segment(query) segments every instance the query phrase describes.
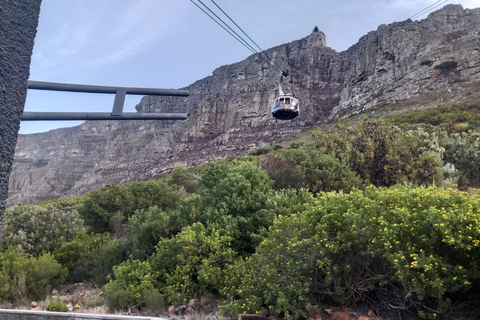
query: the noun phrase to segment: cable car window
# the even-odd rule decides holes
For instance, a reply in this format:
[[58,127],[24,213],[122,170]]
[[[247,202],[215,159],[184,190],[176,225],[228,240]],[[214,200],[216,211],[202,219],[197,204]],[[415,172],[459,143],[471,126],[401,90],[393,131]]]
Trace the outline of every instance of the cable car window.
[[286,98],[285,101],[286,104],[290,104],[290,98]]

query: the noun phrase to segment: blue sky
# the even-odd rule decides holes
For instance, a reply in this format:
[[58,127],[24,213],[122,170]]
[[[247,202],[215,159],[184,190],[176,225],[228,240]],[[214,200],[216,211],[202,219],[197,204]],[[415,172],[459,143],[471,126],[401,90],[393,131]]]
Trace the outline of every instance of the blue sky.
[[[219,66],[240,61],[252,54],[204,14],[188,0],[43,0],[30,71],[30,80],[100,85],[163,88],[181,88],[209,75]],[[338,51],[343,51],[357,42],[360,37],[375,29],[381,24],[405,20],[428,6],[437,2],[436,0],[215,0],[263,49],[300,39],[308,35],[316,25],[326,34],[327,45]],[[79,112],[83,111],[110,112],[113,104],[113,95],[50,92],[46,91],[29,90],[24,111],[50,111]],[[20,133],[32,133],[46,131],[60,127],[77,125],[81,122],[22,122]],[[466,8],[480,7],[479,0],[452,0],[443,4],[461,4]],[[141,97],[128,95],[124,111],[133,112]],[[210,0],[201,0],[210,7],[215,7]]]

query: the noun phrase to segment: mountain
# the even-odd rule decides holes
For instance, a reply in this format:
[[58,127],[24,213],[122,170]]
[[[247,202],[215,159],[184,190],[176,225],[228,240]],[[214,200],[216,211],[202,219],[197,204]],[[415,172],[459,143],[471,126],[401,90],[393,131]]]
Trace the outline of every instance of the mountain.
[[106,184],[117,184],[147,179],[169,171],[177,163],[193,166],[229,156],[264,144],[283,139],[312,126],[326,122],[338,115],[345,116],[387,106],[401,112],[413,106],[428,107],[480,98],[480,9],[464,9],[458,5],[448,5],[420,21],[404,21],[381,26],[364,36],[346,51],[338,52],[326,46],[326,37],[317,27],[305,38],[272,48],[265,52],[283,69],[288,69],[291,74],[283,87],[299,98],[301,105],[300,116],[292,121],[279,121],[271,117],[270,108],[280,75],[268,62],[255,55],[237,63],[220,67],[211,75],[188,86],[191,95],[186,98],[145,96],[136,107],[139,112],[188,112],[189,118],[185,121],[86,122],[78,127],[53,130],[49,132],[19,136],[9,187],[9,205],[17,203],[34,203],[49,199],[79,194],[96,189]]

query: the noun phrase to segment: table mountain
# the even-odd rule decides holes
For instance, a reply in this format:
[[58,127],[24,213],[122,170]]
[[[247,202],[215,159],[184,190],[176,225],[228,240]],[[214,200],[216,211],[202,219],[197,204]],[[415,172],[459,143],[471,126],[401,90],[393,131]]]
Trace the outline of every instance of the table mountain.
[[10,182],[9,204],[38,202],[49,199],[79,194],[96,189],[106,184],[117,184],[147,179],[168,171],[177,163],[193,166],[229,156],[277,140],[283,139],[309,127],[326,122],[338,115],[349,115],[377,107],[399,103],[432,106],[460,101],[477,96],[480,86],[480,9],[464,9],[458,5],[448,5],[420,21],[409,20],[380,26],[363,37],[346,51],[338,52],[326,46],[326,37],[317,27],[305,38],[265,50],[280,68],[291,71],[283,87],[301,100],[300,117],[290,121],[275,120],[271,115],[270,105],[275,96],[280,73],[257,54],[237,63],[219,67],[211,75],[188,86],[191,95],[186,98],[145,96],[136,107],[139,112],[185,112],[190,115],[186,121],[87,122],[77,127],[53,130],[49,132],[19,136]]

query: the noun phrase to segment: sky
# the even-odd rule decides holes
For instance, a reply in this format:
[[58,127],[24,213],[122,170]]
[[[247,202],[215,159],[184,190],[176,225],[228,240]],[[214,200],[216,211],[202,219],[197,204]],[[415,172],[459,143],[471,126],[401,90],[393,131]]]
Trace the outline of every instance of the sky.
[[[192,3],[200,0],[42,0],[39,20],[30,69],[30,80],[96,85],[176,89],[184,87],[211,74],[216,68],[244,60],[252,53],[221,28]],[[359,38],[380,25],[408,19],[432,4],[436,4],[439,0],[214,0],[263,50],[302,38],[310,34],[315,26],[325,33],[327,45],[340,52],[355,44]],[[99,112],[111,112],[114,96],[105,94],[92,94],[28,90],[27,99],[24,111]],[[42,132],[57,128],[78,125],[78,121],[61,122],[57,121],[21,122],[20,134]],[[462,4],[464,8],[480,7],[480,0],[449,0],[441,4],[436,10],[447,4]],[[133,112],[141,97],[127,95],[124,112]],[[207,7],[216,8],[211,0],[201,0]],[[413,20],[426,18],[425,14]]]

